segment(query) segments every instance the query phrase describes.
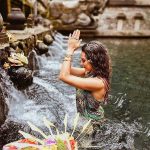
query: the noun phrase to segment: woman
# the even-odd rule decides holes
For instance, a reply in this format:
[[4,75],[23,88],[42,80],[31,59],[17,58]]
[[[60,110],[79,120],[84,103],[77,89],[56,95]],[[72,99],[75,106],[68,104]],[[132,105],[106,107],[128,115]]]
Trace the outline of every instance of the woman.
[[79,48],[81,40],[79,40],[80,35],[80,31],[79,30],[75,30],[71,36],[71,34],[69,35],[68,44],[67,54],[66,55],[63,62],[60,73],[59,78],[66,83],[77,88],[76,99],[77,109],[80,114],[88,119],[91,119],[96,121],[100,121],[104,116],[104,111],[102,107],[101,108],[101,104],[107,102],[108,97],[110,72],[110,68],[109,57],[106,49],[102,44],[97,41],[92,41],[87,44],[83,45],[81,55],[81,65],[84,67],[82,68],[71,67],[71,63],[72,57],[76,49]]

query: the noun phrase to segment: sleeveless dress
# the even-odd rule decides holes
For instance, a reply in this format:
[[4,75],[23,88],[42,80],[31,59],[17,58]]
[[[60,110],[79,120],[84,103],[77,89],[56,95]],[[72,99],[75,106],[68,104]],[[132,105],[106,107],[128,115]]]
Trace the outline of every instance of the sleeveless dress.
[[[101,105],[104,102],[101,102],[95,99],[91,93],[90,91],[81,89],[76,89],[76,101],[77,111],[83,116],[88,119],[91,119],[97,121],[102,120],[104,117],[104,110]],[[92,77],[92,75],[88,74],[84,77]]]

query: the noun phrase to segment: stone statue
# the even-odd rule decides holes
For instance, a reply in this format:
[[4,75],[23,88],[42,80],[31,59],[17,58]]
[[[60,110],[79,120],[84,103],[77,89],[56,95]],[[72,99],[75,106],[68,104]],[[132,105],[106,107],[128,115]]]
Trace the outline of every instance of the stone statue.
[[4,44],[8,42],[9,40],[9,39],[4,29],[3,24],[3,18],[0,12],[0,44]]
[[75,28],[79,28],[84,29],[85,27],[88,28],[95,28],[97,27],[97,23],[94,17],[94,16],[99,14],[99,11],[103,6],[106,1],[107,0],[88,0],[66,1],[54,0],[49,3],[50,19],[53,20],[52,22],[54,26],[55,27],[59,29],[63,29],[66,27],[67,27],[71,26]]

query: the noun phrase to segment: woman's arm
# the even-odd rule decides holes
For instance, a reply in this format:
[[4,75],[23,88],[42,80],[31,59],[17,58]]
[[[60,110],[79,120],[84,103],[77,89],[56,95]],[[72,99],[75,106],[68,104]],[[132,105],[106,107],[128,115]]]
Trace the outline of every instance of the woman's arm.
[[68,44],[67,56],[65,58],[62,65],[59,77],[59,79],[63,81],[68,84],[77,88],[86,89],[84,90],[94,91],[99,90],[104,87],[103,81],[99,80],[101,79],[95,78],[84,78],[75,76],[71,74],[71,59],[72,59],[71,57],[73,54],[76,48],[77,49],[79,47],[80,43],[80,41],[76,39],[80,38],[79,37],[80,33],[81,32],[77,30],[75,31],[74,31],[72,36],[69,37]]
[[64,60],[62,64],[60,72],[59,77],[60,80],[64,80],[64,77],[65,79],[68,75],[72,75],[71,74],[71,55],[73,55],[73,50],[71,53],[71,49],[70,51],[68,51],[67,55],[70,56],[70,59],[68,56],[68,60],[67,58],[64,58]]
[[71,72],[70,70],[71,75],[80,76],[78,77],[83,77],[85,74],[85,69],[83,68],[71,67]]
[[70,74],[71,70],[70,72],[71,61],[64,61],[62,65],[59,77],[59,79],[70,85],[75,87],[78,88],[86,90],[93,91],[99,90],[104,87],[103,81],[97,78],[86,78],[78,77]]
[[70,34],[69,36],[68,43],[68,48],[67,52],[66,57],[65,57],[61,67],[59,78],[62,79],[68,75],[71,75],[71,71],[73,73],[75,73],[75,70],[73,69],[71,69],[71,62],[72,56],[76,48],[77,49],[80,45],[80,39],[79,41],[80,32],[81,31],[77,30],[73,32],[73,35]]

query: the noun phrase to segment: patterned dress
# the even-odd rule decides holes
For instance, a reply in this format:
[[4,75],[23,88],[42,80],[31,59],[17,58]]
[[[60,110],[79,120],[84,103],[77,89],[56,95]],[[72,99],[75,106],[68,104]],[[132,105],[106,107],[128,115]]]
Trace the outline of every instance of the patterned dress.
[[[98,121],[104,118],[104,110],[101,105],[104,102],[101,102],[95,99],[92,95],[90,91],[85,90],[81,89],[77,89],[76,92],[76,101],[77,111],[83,116],[88,119],[92,119],[93,120]],[[86,75],[86,77],[91,77],[91,75]]]

